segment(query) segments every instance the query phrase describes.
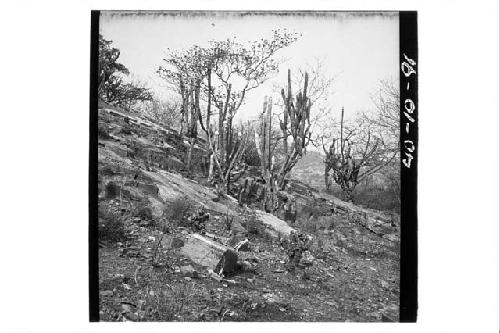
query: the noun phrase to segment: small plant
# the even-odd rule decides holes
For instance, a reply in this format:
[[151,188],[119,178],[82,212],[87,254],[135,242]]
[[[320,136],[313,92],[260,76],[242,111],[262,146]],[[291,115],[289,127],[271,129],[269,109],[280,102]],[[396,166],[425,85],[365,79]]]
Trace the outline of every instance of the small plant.
[[193,209],[193,205],[187,197],[178,197],[172,202],[168,205],[164,211],[164,217],[173,222],[180,223],[184,220],[188,213]]
[[251,216],[246,220],[245,224],[245,228],[247,231],[249,235],[260,236],[264,235],[263,225],[257,220],[255,216]]
[[292,231],[288,239],[282,240],[282,246],[285,250],[288,256],[289,260],[289,265],[292,267],[296,266],[300,261],[304,253],[310,249],[311,245],[311,239],[308,235],[298,232]]
[[161,234],[156,238],[158,238],[153,246],[152,251],[151,262],[153,267],[160,267],[164,265],[162,254],[162,246],[163,234]]
[[188,215],[183,221],[186,226],[191,228],[193,231],[198,232],[204,232],[206,227],[206,222],[208,222],[210,218],[210,214],[206,212],[202,209],[200,209]]

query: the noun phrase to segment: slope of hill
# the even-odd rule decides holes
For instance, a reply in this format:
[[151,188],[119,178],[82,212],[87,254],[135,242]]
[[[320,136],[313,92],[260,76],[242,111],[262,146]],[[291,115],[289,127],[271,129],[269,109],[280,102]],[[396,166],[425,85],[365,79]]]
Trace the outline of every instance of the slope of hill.
[[[397,321],[399,296],[399,220],[383,213],[364,209],[324,194],[307,195],[294,192],[299,210],[296,222],[290,223],[246,205],[241,205],[232,197],[219,195],[205,181],[204,146],[197,147],[195,177],[187,178],[182,160],[186,147],[183,139],[175,132],[136,116],[102,106],[99,110],[98,176],[99,180],[99,269],[100,317],[105,321]],[[324,177],[318,167],[320,156],[309,153],[293,173],[300,180],[313,182]],[[298,240],[298,234],[307,236]]]
[[291,173],[291,177],[304,183],[318,190],[324,189],[324,156],[318,152],[314,151],[308,151],[299,161],[293,169]]

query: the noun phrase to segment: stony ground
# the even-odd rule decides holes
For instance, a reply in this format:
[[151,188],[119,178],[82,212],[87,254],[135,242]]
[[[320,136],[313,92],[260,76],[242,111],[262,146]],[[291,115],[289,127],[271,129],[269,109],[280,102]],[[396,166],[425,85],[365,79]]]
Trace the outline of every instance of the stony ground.
[[[173,141],[155,142],[154,138],[160,130],[150,126],[132,125],[121,116],[102,112],[100,117],[99,164],[99,223],[100,231],[99,268],[100,317],[101,321],[397,321],[399,309],[399,222],[381,223],[375,228],[359,222],[349,209],[338,209],[327,214],[300,216],[292,227],[311,236],[310,250],[303,255],[309,258],[309,265],[292,265],[281,238],[272,237],[259,226],[249,222],[252,208],[240,207],[231,200],[217,200],[213,190],[202,183],[187,179],[173,169],[178,160],[171,151],[181,151],[172,146]],[[190,233],[199,233],[226,246],[236,228],[249,239],[250,250],[238,253],[248,266],[245,270],[231,276],[221,277],[198,266],[179,252]],[[168,213],[177,197],[192,202],[192,209],[200,209],[210,215],[202,230]],[[133,146],[139,143],[150,150],[171,153],[171,160],[155,162],[150,156],[140,157]],[[317,207],[339,200],[325,195],[317,195]],[[241,223],[228,224],[224,222],[227,214],[237,217]],[[162,163],[169,164],[167,173]]]

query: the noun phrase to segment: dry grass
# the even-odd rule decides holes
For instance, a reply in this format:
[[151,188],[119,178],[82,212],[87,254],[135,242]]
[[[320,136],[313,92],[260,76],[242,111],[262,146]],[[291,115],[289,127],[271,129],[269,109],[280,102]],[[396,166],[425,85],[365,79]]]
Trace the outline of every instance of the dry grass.
[[186,284],[178,284],[173,287],[167,284],[168,287],[160,291],[150,288],[146,288],[146,293],[143,305],[144,312],[141,320],[146,321],[172,321],[178,319],[179,313],[180,315],[191,298],[193,293],[193,285],[185,283]]

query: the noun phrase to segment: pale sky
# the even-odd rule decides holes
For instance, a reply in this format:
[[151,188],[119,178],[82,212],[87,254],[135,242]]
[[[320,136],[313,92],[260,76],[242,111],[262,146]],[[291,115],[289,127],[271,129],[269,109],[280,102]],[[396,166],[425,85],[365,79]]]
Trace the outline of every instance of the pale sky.
[[206,45],[209,40],[220,40],[236,36],[237,41],[244,42],[272,36],[272,30],[285,28],[289,31],[303,34],[298,40],[278,53],[278,57],[283,57],[288,60],[280,66],[278,74],[258,88],[249,92],[243,105],[238,112],[238,118],[243,119],[255,118],[261,110],[264,96],[272,93],[273,85],[286,83],[287,68],[296,69],[322,58],[326,76],[336,77],[327,103],[334,111],[336,118],[344,105],[347,118],[357,112],[373,109],[373,105],[369,95],[377,89],[377,82],[381,79],[399,80],[399,20],[397,14],[387,13],[382,14],[370,13],[330,13],[323,15],[278,15],[274,14],[242,16],[233,13],[211,12],[202,15],[146,14],[136,15],[121,13],[102,12],[100,23],[100,31],[104,38],[113,41],[113,45],[122,51],[119,61],[125,65],[135,77],[146,82],[158,94],[167,96],[165,82],[156,75],[157,66],[162,65],[166,49],[179,50],[185,49],[195,44]]

